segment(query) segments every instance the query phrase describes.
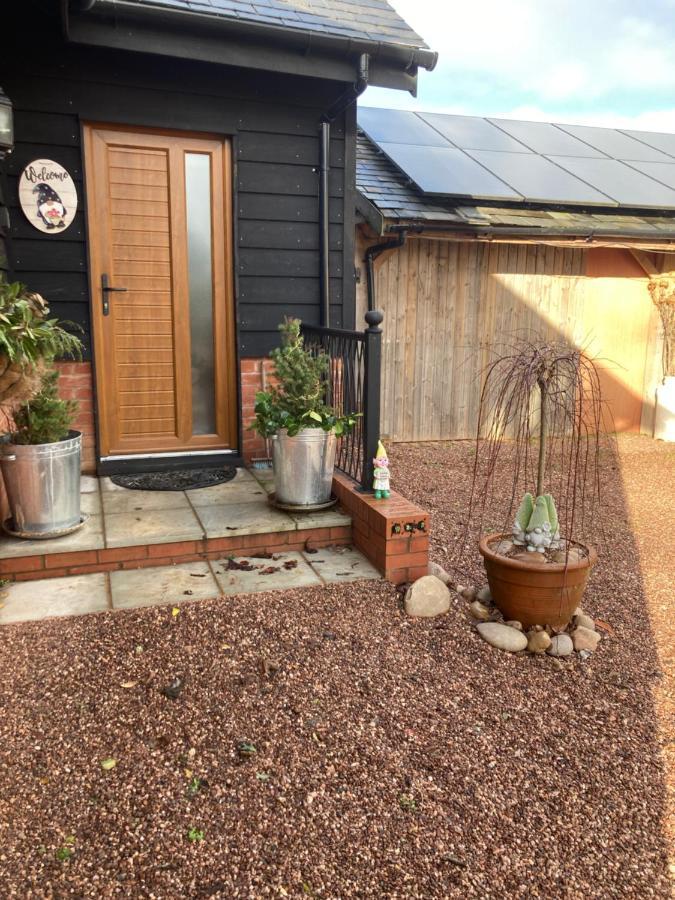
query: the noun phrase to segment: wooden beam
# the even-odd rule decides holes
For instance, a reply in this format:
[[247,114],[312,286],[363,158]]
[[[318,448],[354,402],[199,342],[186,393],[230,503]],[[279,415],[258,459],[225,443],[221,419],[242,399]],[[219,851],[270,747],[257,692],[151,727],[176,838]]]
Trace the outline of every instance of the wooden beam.
[[629,248],[631,254],[648,276],[652,277],[661,274],[660,269],[652,255],[649,252],[634,248]]

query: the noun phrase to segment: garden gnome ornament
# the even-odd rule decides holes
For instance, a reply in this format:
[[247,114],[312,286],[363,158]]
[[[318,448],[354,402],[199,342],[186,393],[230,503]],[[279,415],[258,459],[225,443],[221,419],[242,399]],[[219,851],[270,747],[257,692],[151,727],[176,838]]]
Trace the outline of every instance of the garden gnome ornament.
[[373,486],[375,499],[387,499],[390,495],[390,483],[389,462],[386,451],[380,440],[378,444],[376,455],[373,460],[374,470],[374,477]]

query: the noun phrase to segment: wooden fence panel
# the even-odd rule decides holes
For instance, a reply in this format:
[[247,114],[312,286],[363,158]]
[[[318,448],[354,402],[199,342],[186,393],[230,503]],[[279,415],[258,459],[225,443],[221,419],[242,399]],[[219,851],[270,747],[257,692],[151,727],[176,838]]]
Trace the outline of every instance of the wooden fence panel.
[[401,441],[471,438],[475,434],[482,372],[494,351],[518,338],[566,338],[600,360],[604,390],[619,430],[639,430],[654,344],[653,331],[655,324],[645,278],[625,265],[626,250],[603,250],[601,267],[592,261],[597,250],[573,249],[541,245],[433,240],[409,238],[405,246],[380,258],[376,270],[377,306],[384,311],[382,431],[390,440]]

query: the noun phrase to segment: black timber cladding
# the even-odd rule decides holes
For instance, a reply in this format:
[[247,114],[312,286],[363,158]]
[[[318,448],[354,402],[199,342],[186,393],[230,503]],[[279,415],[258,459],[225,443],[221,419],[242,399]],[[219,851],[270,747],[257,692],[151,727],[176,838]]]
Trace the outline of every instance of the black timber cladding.
[[[319,318],[318,189],[318,124],[322,113],[344,89],[344,83],[303,79],[110,50],[61,46],[55,35],[53,51],[44,62],[26,49],[4,54],[0,67],[0,81],[15,107],[16,147],[7,164],[8,200],[11,217],[11,262],[14,276],[45,295],[56,315],[80,323],[88,339],[90,331],[81,123],[86,121],[207,133],[233,137],[235,156],[235,265],[239,351],[242,356],[264,356],[277,341],[276,325],[287,314],[317,325]],[[354,142],[356,112],[353,108],[333,126],[331,144],[330,223],[331,325],[351,327],[354,314],[353,253],[354,191],[353,174],[345,178],[345,140]],[[18,205],[17,178],[25,164],[38,157],[52,158],[64,166],[75,179],[79,201],[77,218],[64,233],[44,236],[27,222]]]

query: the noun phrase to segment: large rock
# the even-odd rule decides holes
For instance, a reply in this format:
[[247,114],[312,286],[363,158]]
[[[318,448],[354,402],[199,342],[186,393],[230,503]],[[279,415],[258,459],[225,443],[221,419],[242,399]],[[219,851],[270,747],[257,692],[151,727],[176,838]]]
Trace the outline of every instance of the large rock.
[[476,600],[469,605],[469,611],[474,618],[480,621],[485,622],[489,620],[491,616],[490,610],[483,604],[480,601]]
[[527,648],[529,652],[537,654],[543,653],[547,651],[551,645],[551,639],[547,632],[543,630],[537,631],[532,629],[527,635]]
[[492,646],[508,652],[517,652],[525,649],[528,642],[526,636],[521,632],[504,624],[493,622],[486,622],[477,625],[477,631],[484,640]]
[[436,577],[446,585],[452,587],[451,583],[452,579],[445,569],[437,563],[430,561],[428,565],[428,575]]
[[571,634],[571,639],[573,644],[574,650],[578,651],[585,650],[593,652],[596,648],[602,636],[597,632],[579,624]]
[[410,616],[421,617],[433,617],[448,612],[450,605],[450,592],[447,586],[439,579],[432,575],[427,575],[420,578],[411,585],[406,592],[404,604],[406,613]]
[[551,638],[551,644],[547,652],[551,655],[557,657],[565,657],[571,655],[574,649],[572,639],[568,634],[561,634],[555,635]]

